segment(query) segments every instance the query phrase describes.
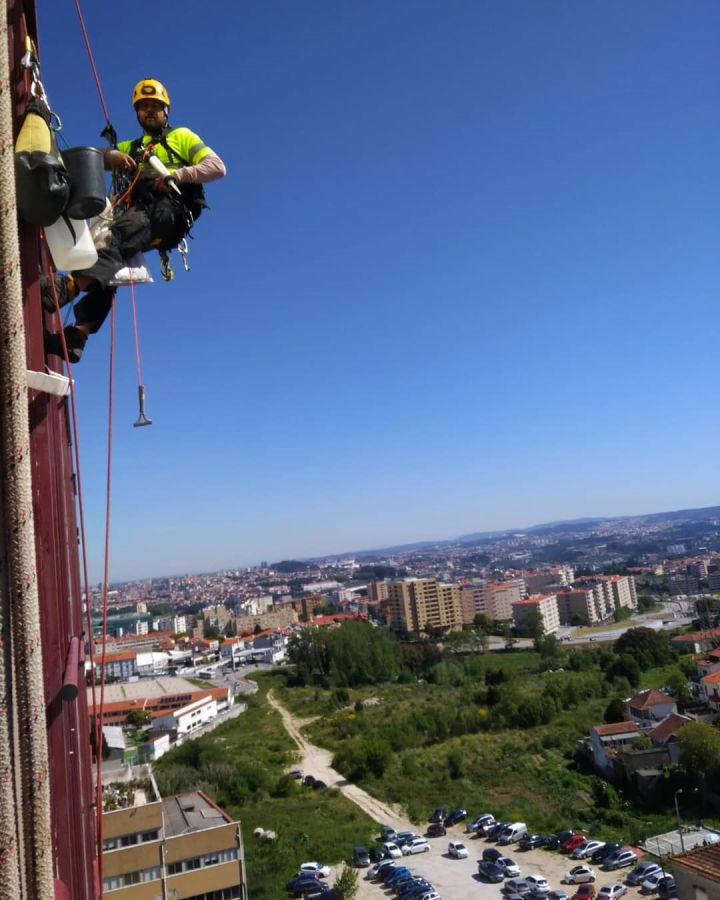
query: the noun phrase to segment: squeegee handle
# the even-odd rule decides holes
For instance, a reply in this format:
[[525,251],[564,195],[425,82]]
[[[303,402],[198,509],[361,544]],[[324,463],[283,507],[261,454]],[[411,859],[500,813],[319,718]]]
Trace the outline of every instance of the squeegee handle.
[[148,159],[149,164],[154,170],[160,174],[176,193],[181,194],[180,188],[177,183],[161,160],[156,155],[151,154]]

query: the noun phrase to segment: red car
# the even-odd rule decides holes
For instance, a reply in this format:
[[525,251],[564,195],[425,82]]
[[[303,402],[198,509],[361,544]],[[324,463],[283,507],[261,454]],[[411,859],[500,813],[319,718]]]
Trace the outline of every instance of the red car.
[[573,896],[572,900],[594,900],[596,893],[594,885],[589,883],[584,883],[579,886],[576,892]]
[[561,849],[569,853],[587,841],[586,837],[580,834],[574,834],[567,840],[561,844]]

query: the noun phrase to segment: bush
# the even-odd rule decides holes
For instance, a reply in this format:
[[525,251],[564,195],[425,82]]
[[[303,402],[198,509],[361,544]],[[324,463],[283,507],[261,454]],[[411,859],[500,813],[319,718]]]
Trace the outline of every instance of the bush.
[[358,871],[345,864],[342,870],[335,882],[334,886],[334,890],[342,900],[350,900],[357,895],[358,887]]

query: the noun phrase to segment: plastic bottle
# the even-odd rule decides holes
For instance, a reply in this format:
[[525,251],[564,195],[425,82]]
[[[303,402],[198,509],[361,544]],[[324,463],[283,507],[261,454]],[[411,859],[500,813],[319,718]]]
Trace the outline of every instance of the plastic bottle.
[[83,219],[71,219],[63,216],[51,225],[44,228],[45,237],[56,268],[60,270],[80,270],[88,268],[97,262],[98,257],[87,222]]

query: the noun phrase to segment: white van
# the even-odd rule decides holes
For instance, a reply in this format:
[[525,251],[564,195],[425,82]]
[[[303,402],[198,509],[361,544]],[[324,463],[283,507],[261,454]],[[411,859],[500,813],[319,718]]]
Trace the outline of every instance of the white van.
[[516,842],[528,834],[526,823],[516,822],[507,826],[501,833],[497,841],[498,844],[508,844]]

